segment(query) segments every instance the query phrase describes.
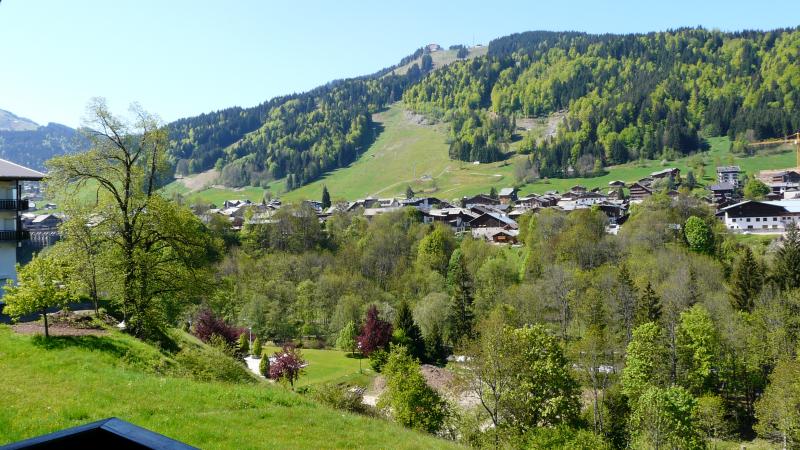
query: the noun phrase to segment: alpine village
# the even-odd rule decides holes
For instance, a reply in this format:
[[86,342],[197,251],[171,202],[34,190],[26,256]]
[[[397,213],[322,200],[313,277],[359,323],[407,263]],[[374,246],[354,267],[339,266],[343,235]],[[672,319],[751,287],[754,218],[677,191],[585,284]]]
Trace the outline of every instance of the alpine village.
[[[243,107],[236,106],[167,122],[136,103],[127,111],[113,98],[82,98],[87,111],[77,128],[50,122],[47,126],[0,109],[0,436],[0,448],[288,448],[775,449],[800,447],[800,28],[730,31],[693,27],[643,33],[522,32],[471,45],[426,44],[387,68]],[[16,4],[0,4],[0,22],[9,21]]]

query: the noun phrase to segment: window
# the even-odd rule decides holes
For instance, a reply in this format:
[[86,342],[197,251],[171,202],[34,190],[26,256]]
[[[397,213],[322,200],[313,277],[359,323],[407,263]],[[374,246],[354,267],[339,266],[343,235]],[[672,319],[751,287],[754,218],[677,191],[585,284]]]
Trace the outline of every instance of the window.
[[748,223],[749,222],[752,220],[749,218],[746,219]]
[[770,226],[767,225],[762,225],[762,229],[766,229]]
[[756,218],[755,220],[756,222],[760,222],[761,219],[760,218]]
[[748,225],[747,228],[749,229],[753,229],[753,226],[752,225]]
[[773,221],[777,221],[777,217],[773,217]]

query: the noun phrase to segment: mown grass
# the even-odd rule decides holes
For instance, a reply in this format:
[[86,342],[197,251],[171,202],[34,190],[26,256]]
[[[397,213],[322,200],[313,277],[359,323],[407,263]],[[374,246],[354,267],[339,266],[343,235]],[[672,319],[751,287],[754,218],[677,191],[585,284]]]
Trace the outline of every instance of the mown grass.
[[[295,384],[299,387],[325,383],[334,383],[345,382],[365,386],[376,373],[370,368],[369,359],[364,358],[360,360],[356,357],[350,357],[348,353],[336,350],[300,349],[303,357],[308,363],[303,374]],[[280,349],[276,347],[265,346],[264,351],[271,355]]]
[[41,338],[17,335],[7,326],[0,324],[0,445],[108,417],[114,416],[204,449],[293,448],[430,448],[451,447],[451,443],[405,429],[387,422],[353,415],[330,409],[280,387],[259,383],[254,385],[196,381],[159,375],[157,367],[169,359],[153,348],[117,332],[101,337],[57,339],[46,345]]
[[[286,194],[284,180],[276,180],[269,185],[273,195],[290,202],[306,199],[320,199],[323,186],[327,186],[333,199],[352,200],[369,196],[382,197],[403,196],[408,185],[416,192],[433,195],[446,200],[451,200],[488,191],[493,187],[500,188],[515,185],[514,164],[522,156],[514,156],[505,161],[478,165],[448,159],[448,124],[421,125],[406,113],[402,104],[397,103],[373,118],[383,129],[376,140],[360,158],[348,167],[331,172],[321,179]],[[542,180],[522,187],[522,194],[541,193],[552,190],[564,192],[577,183],[591,188],[607,188],[610,181],[617,180],[633,182],[666,167],[677,167],[685,174],[690,168],[692,157],[686,157],[671,161],[648,160],[607,167],[605,175],[596,177]],[[715,183],[715,164],[736,164],[749,173],[761,170],[795,167],[795,154],[789,146],[780,151],[770,149],[749,157],[735,157],[731,160],[728,137],[709,138],[710,149],[701,155],[706,165],[706,177],[701,182],[707,184]],[[266,190],[261,188],[249,187],[241,189],[226,189],[210,188],[197,192],[185,194],[190,203],[199,200],[219,204],[226,199],[235,198],[261,200]],[[167,187],[167,192],[180,191],[180,187],[172,187],[173,183]]]

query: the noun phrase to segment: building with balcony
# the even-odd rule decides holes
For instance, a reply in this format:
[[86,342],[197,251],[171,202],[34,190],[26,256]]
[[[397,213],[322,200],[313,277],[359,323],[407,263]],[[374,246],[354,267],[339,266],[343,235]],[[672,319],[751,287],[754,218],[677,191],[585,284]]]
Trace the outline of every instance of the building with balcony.
[[22,229],[21,212],[28,209],[28,200],[21,199],[23,181],[41,181],[45,174],[5,160],[0,159],[0,295],[2,295],[2,286],[5,286],[7,280],[16,280],[17,250],[21,243],[30,237],[29,231]]

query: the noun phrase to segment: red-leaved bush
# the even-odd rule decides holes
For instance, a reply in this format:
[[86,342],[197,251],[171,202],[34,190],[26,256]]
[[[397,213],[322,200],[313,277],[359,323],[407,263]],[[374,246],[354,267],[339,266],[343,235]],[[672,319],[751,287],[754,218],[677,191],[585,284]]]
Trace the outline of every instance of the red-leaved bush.
[[293,388],[293,383],[300,375],[306,363],[298,349],[293,344],[285,344],[281,350],[274,353],[274,359],[269,366],[269,377],[274,380],[279,381],[287,381]]
[[213,335],[217,335],[224,339],[226,343],[236,349],[238,337],[245,331],[243,329],[229,325],[223,319],[218,317],[208,308],[205,308],[200,311],[195,319],[193,327],[193,334],[204,342],[208,343]]
[[368,310],[366,316],[366,320],[362,328],[361,335],[357,338],[360,351],[368,357],[374,351],[386,348],[392,336],[392,324],[379,318],[376,305],[371,305]]

